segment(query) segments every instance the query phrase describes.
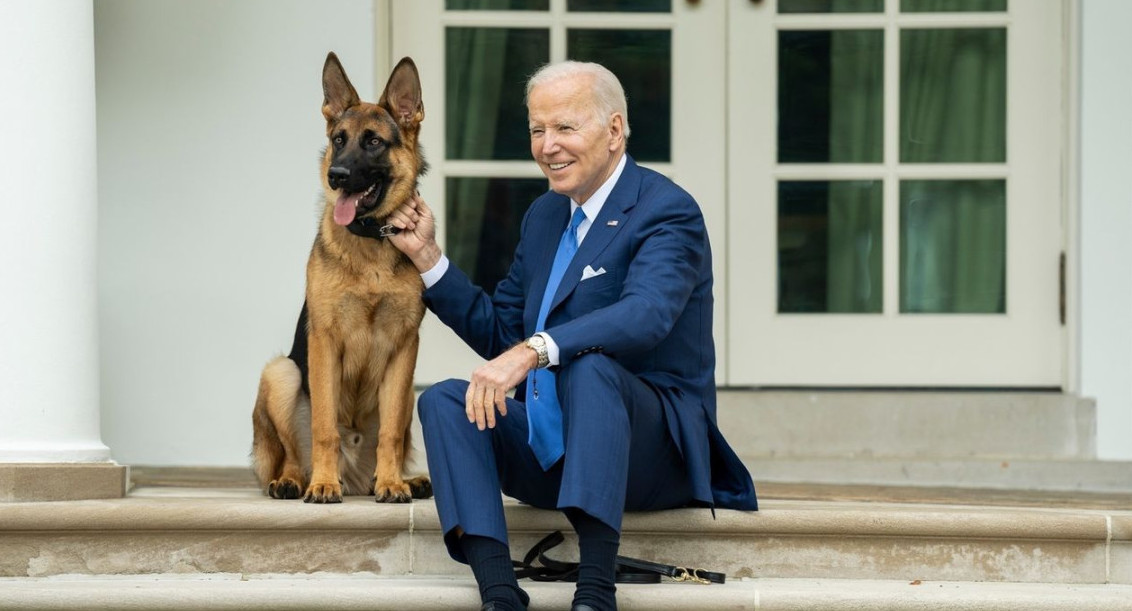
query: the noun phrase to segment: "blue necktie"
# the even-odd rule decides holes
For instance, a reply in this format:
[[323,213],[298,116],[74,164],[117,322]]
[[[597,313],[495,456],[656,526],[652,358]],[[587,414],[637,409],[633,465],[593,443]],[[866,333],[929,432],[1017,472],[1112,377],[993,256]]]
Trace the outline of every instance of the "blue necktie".
[[[556,390],[556,374],[545,368],[531,371],[528,375],[526,391],[526,402],[529,432],[528,442],[544,471],[549,469],[564,453],[561,409]],[[535,331],[542,331],[555,293],[568,266],[578,247],[577,228],[586,217],[580,206],[574,212],[570,224],[562,235],[553,263],[541,303]]]

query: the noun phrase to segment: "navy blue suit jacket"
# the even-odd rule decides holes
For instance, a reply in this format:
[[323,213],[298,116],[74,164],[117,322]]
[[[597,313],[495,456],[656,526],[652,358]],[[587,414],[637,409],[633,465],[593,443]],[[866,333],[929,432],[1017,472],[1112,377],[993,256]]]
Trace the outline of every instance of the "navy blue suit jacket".
[[[706,505],[752,510],[758,507],[750,474],[720,433],[716,423],[715,354],[713,336],[713,281],[711,251],[700,207],[688,193],[659,173],[640,167],[629,157],[619,179],[579,247],[556,292],[544,329],[560,347],[560,367],[589,352],[603,352],[653,387],[661,398],[671,435],[682,454],[692,482],[694,499]],[[520,240],[508,274],[490,297],[453,264],[439,282],[424,293],[429,308],[485,359],[493,358],[534,333],[537,315],[560,237],[570,218],[569,198],[550,191],[532,202],[523,220]],[[585,267],[605,272],[582,280]],[[520,386],[515,398],[525,396]]]

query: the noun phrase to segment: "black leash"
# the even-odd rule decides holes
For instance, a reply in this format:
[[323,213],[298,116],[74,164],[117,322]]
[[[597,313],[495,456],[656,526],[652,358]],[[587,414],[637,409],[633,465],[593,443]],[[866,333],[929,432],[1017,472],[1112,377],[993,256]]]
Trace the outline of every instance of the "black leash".
[[[697,568],[672,566],[623,556],[617,556],[616,579],[617,583],[659,583],[664,576],[678,582],[688,581],[707,585],[713,583],[724,584],[726,578],[725,574]],[[521,561],[512,561],[514,566],[517,579],[529,578],[533,581],[551,582],[556,581],[577,582],[578,563],[559,561],[546,557],[545,552],[555,547],[565,540],[561,531],[555,531],[542,539],[531,548]]]

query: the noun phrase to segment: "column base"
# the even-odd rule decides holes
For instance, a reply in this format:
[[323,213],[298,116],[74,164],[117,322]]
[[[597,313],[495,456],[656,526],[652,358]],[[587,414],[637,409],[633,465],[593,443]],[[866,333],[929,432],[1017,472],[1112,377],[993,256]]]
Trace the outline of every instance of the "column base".
[[121,498],[125,496],[129,479],[129,467],[111,462],[103,463],[14,463],[0,464],[0,502],[63,501]]

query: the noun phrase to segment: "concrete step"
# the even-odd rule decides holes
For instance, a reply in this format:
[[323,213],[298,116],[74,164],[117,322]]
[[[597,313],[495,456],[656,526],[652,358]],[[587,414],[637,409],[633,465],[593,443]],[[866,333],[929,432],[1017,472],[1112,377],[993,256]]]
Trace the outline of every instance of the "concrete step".
[[873,485],[1009,490],[1021,489],[1051,491],[1109,493],[1132,493],[1132,462],[1123,461],[1015,459],[1011,460],[876,458],[785,457],[744,456],[743,460],[761,482]]
[[[1014,582],[1057,584],[1132,584],[1132,513],[1127,505],[1105,508],[1073,506],[1025,507],[835,501],[780,500],[766,497],[760,512],[694,509],[627,515],[624,526],[622,554],[666,563],[724,572],[732,579],[834,579]],[[380,505],[365,497],[351,497],[341,504],[323,506],[268,499],[251,488],[138,488],[125,499],[0,504],[0,577],[184,575],[188,576],[361,574],[392,578],[411,576],[467,577],[467,568],[451,560],[442,546],[435,506],[430,500],[403,505]],[[571,530],[561,514],[506,502],[513,557],[519,557],[547,532]],[[551,554],[555,559],[574,559],[575,544],[571,538]]]
[[789,391],[729,389],[719,392],[718,409],[719,425],[740,456],[754,458],[884,458],[1022,460],[1086,460],[1095,458],[1095,401],[1059,392],[892,391]]
[[[371,576],[327,575],[301,578],[282,576],[249,579],[238,575],[221,575],[208,578],[162,575],[143,578],[100,578],[0,579],[0,610],[45,611],[118,610],[310,610],[425,611],[479,608],[478,593],[471,578],[388,578]],[[618,601],[621,611],[804,611],[1132,611],[1132,585],[1069,585],[910,581],[778,579],[748,579],[707,586],[693,584],[623,585],[618,588]],[[567,609],[573,589],[572,584],[524,583],[534,610]]]
[[1056,392],[879,391],[789,391],[730,389],[719,392],[719,425],[758,481],[842,485],[868,485],[1132,493],[1132,462],[1095,460],[1095,405],[1092,400]]

